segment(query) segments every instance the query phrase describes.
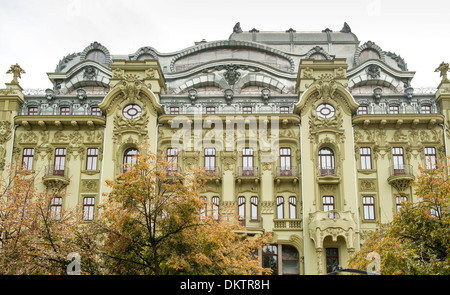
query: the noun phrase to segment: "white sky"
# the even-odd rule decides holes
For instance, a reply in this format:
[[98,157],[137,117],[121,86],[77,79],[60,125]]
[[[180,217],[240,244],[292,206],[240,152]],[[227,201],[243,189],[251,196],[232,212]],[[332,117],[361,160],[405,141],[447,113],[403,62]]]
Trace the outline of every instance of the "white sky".
[[19,83],[24,88],[48,88],[52,86],[47,77],[46,72],[53,72],[60,59],[69,53],[80,52],[91,43],[96,41],[107,47],[111,54],[128,54],[136,52],[141,46],[150,46],[162,53],[174,52],[186,48],[203,39],[211,41],[228,39],[236,22],[240,22],[244,32],[255,28],[261,31],[284,31],[290,28],[300,31],[320,31],[328,28],[338,32],[346,21],[362,44],[370,39],[386,51],[395,52],[405,59],[409,70],[417,72],[411,84],[415,87],[437,87],[441,79],[434,71],[442,61],[450,62],[450,21],[448,0],[407,1],[403,0],[344,0],[338,1],[318,0],[272,0],[220,0],[150,0],[0,0],[0,88],[13,77],[5,74],[11,65],[17,63],[26,71]]

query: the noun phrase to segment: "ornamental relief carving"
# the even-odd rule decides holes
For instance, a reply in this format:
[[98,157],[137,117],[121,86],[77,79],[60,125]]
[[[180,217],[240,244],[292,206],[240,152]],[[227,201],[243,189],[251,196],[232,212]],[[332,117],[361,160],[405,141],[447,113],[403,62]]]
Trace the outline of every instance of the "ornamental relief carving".
[[335,115],[331,116],[330,118],[326,118],[320,117],[317,113],[316,109],[321,103],[321,101],[317,101],[317,102],[312,104],[311,106],[309,118],[309,126],[311,131],[313,131],[319,129],[325,128],[342,129],[343,119],[342,109],[338,106],[334,106],[335,108]]
[[98,182],[99,184],[99,181],[94,179],[82,179],[81,182],[81,192],[97,192],[99,187]]
[[10,139],[12,131],[12,125],[10,121],[0,121],[0,144],[4,144]]
[[376,181],[374,180],[364,179],[360,179],[359,182],[359,190],[362,192],[372,192],[376,191]]

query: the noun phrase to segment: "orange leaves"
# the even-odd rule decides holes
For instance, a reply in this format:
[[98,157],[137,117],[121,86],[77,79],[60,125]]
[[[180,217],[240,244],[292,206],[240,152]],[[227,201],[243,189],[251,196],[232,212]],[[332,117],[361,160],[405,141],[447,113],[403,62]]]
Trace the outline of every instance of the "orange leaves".
[[148,147],[140,148],[140,153],[131,167],[114,181],[106,182],[112,191],[104,199],[101,218],[99,222],[108,233],[103,251],[107,254],[107,265],[113,266],[108,269],[113,272],[119,269],[128,273],[149,274],[235,274],[260,273],[259,261],[252,256],[252,252],[269,240],[266,236],[262,238],[244,239],[233,231],[234,223],[229,223],[225,218],[217,220],[210,214],[206,216],[200,215],[205,205],[199,194],[205,190],[206,181],[210,176],[205,171],[198,169],[180,171],[171,163],[162,159],[157,159]]
[[374,251],[381,255],[381,274],[450,274],[450,226],[449,205],[450,197],[449,168],[446,160],[441,163],[437,163],[435,169],[424,169],[420,167],[420,172],[414,184],[418,201],[402,203],[402,207],[391,223],[384,225],[367,240],[360,252],[353,257],[350,262],[351,267],[362,269],[366,268],[365,254]]

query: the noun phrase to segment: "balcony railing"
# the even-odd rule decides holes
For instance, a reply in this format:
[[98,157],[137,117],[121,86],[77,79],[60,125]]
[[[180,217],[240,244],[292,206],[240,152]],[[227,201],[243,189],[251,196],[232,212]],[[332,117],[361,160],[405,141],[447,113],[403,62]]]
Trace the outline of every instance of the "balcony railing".
[[288,167],[290,168],[282,167],[277,167],[276,170],[276,176],[279,177],[297,177],[298,175],[297,171],[297,167]]
[[323,169],[325,168],[320,168],[319,170],[320,176],[336,176],[336,168],[329,168]]
[[274,219],[274,229],[282,230],[285,229],[287,230],[292,229],[301,229],[302,227],[302,220],[300,219]]
[[220,176],[220,171],[219,167],[212,168],[210,167],[206,167],[204,168],[207,175],[207,176],[215,178],[219,178]]
[[49,165],[51,166],[47,166],[45,172],[44,177],[47,176],[58,176],[68,178],[69,172],[69,168],[64,166],[58,165]]
[[398,176],[403,176],[401,175],[409,176],[413,176],[413,169],[412,165],[394,165],[389,168],[389,177]]
[[264,218],[260,217],[257,219],[247,219],[244,217],[239,216],[238,219],[239,225],[245,227],[250,230],[260,229],[263,228],[263,219]]
[[238,177],[259,177],[259,172],[257,167],[238,167]]

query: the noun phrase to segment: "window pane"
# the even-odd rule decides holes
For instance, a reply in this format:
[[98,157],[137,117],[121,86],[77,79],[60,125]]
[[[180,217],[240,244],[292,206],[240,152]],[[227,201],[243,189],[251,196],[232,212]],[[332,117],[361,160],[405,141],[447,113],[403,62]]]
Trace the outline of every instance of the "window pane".
[[251,219],[253,220],[257,220],[258,218],[258,199],[256,196],[251,198]]
[[289,197],[289,209],[290,219],[296,219],[297,217],[296,210],[296,206],[297,200],[296,202],[296,197]]
[[284,217],[284,198],[282,197],[277,197],[277,218],[279,219],[283,219]]
[[282,267],[283,275],[298,275],[299,273],[299,253],[295,247],[288,245],[282,245]]

